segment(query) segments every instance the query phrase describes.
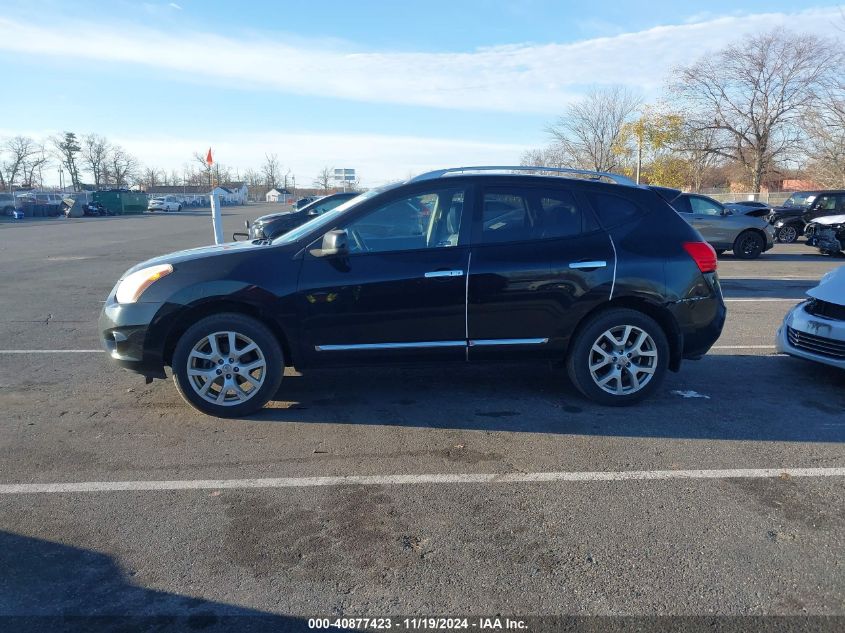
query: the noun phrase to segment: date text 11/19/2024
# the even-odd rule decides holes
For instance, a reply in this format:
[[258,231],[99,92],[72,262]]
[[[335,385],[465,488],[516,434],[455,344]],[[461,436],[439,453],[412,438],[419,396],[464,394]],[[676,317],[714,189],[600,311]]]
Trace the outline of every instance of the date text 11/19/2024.
[[416,630],[468,630],[472,629],[483,630],[527,630],[527,625],[524,620],[500,617],[451,618],[447,617],[408,617],[404,618],[378,617],[369,618],[363,617],[345,617],[341,618],[312,618],[308,620],[308,629],[377,629],[388,630],[393,629]]

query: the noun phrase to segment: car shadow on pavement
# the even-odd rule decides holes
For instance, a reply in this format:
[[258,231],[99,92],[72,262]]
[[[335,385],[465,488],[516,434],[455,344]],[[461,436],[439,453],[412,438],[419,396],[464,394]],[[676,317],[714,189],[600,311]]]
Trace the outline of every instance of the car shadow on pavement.
[[[796,253],[775,253],[769,252],[763,253],[757,261],[762,262],[801,262],[814,261],[823,262],[840,259],[840,258],[824,255],[819,252],[817,248],[802,243],[798,246],[803,246],[807,250]],[[748,261],[738,258],[729,252],[719,257],[719,261],[726,260],[746,263]]]
[[796,279],[771,279],[749,278],[732,278],[720,280],[726,299],[747,298],[759,299],[768,297],[801,300],[806,299],[806,291],[817,285],[817,281]]
[[86,631],[172,631],[201,630],[208,633],[234,630],[248,632],[271,631],[302,631],[308,628],[305,620],[145,588],[128,581],[133,572],[125,574],[111,557],[98,552],[11,533],[0,530],[0,630],[19,633],[41,631],[81,632]]
[[562,369],[536,365],[487,365],[411,368],[357,368],[315,371],[301,376],[286,376],[277,395],[278,400],[251,417],[252,421],[373,425],[470,430],[663,438],[810,442],[845,442],[845,372],[783,356],[709,355],[697,362],[686,362],[680,373],[670,373],[657,393],[640,404],[625,408],[603,407],[590,402],[575,391]]

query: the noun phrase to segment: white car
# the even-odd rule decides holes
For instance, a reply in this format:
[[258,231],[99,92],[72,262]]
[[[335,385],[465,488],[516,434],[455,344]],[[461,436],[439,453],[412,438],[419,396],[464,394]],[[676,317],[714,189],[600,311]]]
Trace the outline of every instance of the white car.
[[151,198],[148,203],[147,210],[150,211],[162,211],[166,212],[171,211],[181,211],[182,207],[181,203],[173,196],[161,197]]
[[806,292],[810,298],[794,307],[786,316],[776,335],[776,346],[779,352],[839,368],[845,370],[845,265],[826,274],[817,286]]

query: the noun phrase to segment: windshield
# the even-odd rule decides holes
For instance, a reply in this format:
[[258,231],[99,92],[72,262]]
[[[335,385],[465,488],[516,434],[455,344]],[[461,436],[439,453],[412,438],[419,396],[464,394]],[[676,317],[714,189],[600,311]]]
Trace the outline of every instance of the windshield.
[[347,211],[385,191],[389,190],[399,185],[401,183],[395,183],[378,188],[374,188],[351,199],[338,206],[333,209],[315,217],[311,220],[287,233],[273,240],[273,244],[286,244],[294,242],[314,231],[331,226],[342,215]]
[[795,192],[784,203],[784,207],[808,207],[815,200],[816,196],[815,194],[804,192]]

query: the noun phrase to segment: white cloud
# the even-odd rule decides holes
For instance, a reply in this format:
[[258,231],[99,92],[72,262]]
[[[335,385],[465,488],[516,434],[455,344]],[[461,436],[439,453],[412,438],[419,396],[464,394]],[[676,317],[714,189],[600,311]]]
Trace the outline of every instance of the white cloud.
[[[555,113],[587,83],[622,83],[648,93],[657,91],[671,65],[687,62],[750,33],[782,26],[798,31],[834,30],[842,15],[836,6],[790,13],[771,13],[711,18],[678,25],[658,26],[647,30],[565,44],[514,44],[479,49],[471,52],[414,53],[382,51],[362,51],[336,43],[319,47],[285,39],[284,34],[239,37],[181,30],[176,34],[148,27],[117,25],[95,20],[57,22],[54,27],[0,17],[0,49],[21,53],[140,65],[210,82],[290,93],[329,96],[360,101],[477,110]],[[65,34],[72,31],[76,41],[97,41],[97,46],[67,46]]]

